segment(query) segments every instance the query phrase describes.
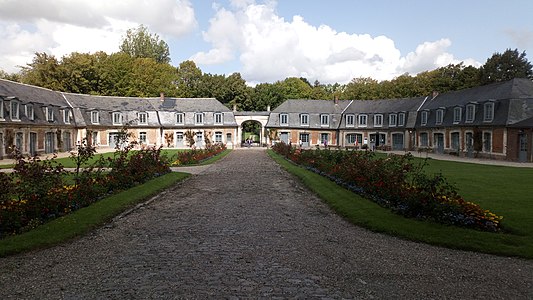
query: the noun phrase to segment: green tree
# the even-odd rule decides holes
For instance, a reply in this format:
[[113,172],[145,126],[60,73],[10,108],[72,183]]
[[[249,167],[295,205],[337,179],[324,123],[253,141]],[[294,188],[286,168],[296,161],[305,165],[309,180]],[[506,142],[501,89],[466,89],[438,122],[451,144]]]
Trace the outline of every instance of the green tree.
[[303,81],[302,79],[294,77],[290,77],[279,83],[283,91],[285,99],[311,99],[312,92],[312,88],[307,80]]
[[62,81],[63,76],[59,61],[52,55],[49,55],[43,52],[44,53],[36,53],[31,63],[28,63],[27,66],[22,67],[21,74],[21,82],[27,84],[38,86],[59,91],[65,91]]
[[366,78],[361,77],[359,78],[355,78],[347,84],[343,91],[341,99],[369,100],[374,99],[379,99],[379,92],[380,88],[377,80],[368,77]]
[[105,52],[100,52],[93,54],[73,52],[69,55],[63,57],[60,64],[62,71],[62,85],[66,91],[75,93],[88,94],[99,94],[100,92],[99,88],[100,76],[98,65],[100,59],[104,59],[108,56]]
[[[196,97],[201,96],[200,87],[202,80],[202,72],[196,65],[193,61],[188,60],[181,63],[180,64],[177,69],[177,78],[176,83],[179,97]],[[209,96],[203,95],[205,97]]]
[[480,68],[480,80],[482,84],[487,84],[495,82],[506,81],[515,78],[526,78],[533,79],[533,71],[532,64],[527,60],[525,51],[519,54],[518,48],[514,50],[508,49],[503,53],[494,53],[491,58],[487,59],[486,63]]
[[21,78],[20,74],[18,73],[11,73],[11,74],[4,71],[5,70],[0,69],[0,79],[4,79],[13,81],[18,82],[20,82]]
[[170,63],[170,58],[169,47],[165,41],[159,39],[159,35],[150,33],[147,28],[142,24],[135,29],[131,29],[127,30],[125,37],[124,37],[120,46],[120,51],[126,53],[135,58],[151,58],[160,63]]
[[260,110],[265,110],[269,105],[272,110],[278,106],[287,99],[284,94],[282,89],[281,84],[261,83],[254,88],[252,96],[253,102],[255,106],[255,110],[262,111]]

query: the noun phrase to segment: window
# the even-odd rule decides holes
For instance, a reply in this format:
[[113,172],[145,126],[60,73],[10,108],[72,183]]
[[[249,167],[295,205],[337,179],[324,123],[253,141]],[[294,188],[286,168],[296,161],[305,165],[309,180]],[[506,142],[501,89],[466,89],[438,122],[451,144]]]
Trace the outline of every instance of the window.
[[122,114],[119,112],[114,112],[112,115],[113,126],[114,125],[122,125]]
[[203,125],[204,121],[204,114],[202,113],[195,113],[195,124],[198,125]]
[[377,115],[374,115],[374,126],[377,127],[381,127],[383,123],[383,115],[379,114],[375,114]]
[[320,136],[321,143],[325,146],[327,146],[329,141],[329,134],[327,133],[321,133]]
[[29,104],[27,105],[26,106],[26,116],[27,116],[29,120],[34,120],[34,109],[33,105]]
[[470,104],[466,106],[466,117],[465,121],[466,123],[470,123],[474,121],[475,115],[475,106],[474,104]]
[[359,115],[358,118],[358,123],[360,127],[366,127],[367,125],[367,115]]
[[50,107],[46,107],[45,106],[44,111],[46,118],[46,120],[49,122],[53,122],[54,120],[54,113],[52,108]]
[[300,117],[300,125],[303,126],[308,126],[309,124],[309,115],[307,114],[301,114]]
[[141,125],[146,125],[149,123],[147,122],[148,116],[146,112],[142,112],[138,114],[138,118],[140,126]]
[[179,146],[183,145],[184,137],[184,136],[183,132],[176,132],[176,144]]
[[215,143],[220,143],[224,142],[222,140],[222,132],[215,132]]
[[11,120],[19,120],[19,102],[17,101],[12,100],[11,103],[11,107],[10,114]]
[[400,126],[404,126],[405,124],[405,112],[404,114],[403,112],[398,114],[398,118],[397,125]]
[[288,125],[288,114],[280,114],[280,125]]
[[4,103],[3,99],[0,99],[0,120],[4,120]]
[[435,123],[438,125],[442,124],[444,115],[444,109],[438,109],[436,112],[436,119]]
[[428,147],[429,145],[428,133],[424,132],[422,133],[420,133],[420,147]]
[[218,125],[223,124],[223,114],[221,113],[215,113],[214,116],[214,123]]
[[200,131],[196,133],[196,141],[198,142],[202,142],[203,140],[203,132],[200,132]]
[[494,114],[494,104],[493,102],[489,102],[484,104],[484,122],[490,122],[493,120]]
[[422,111],[421,114],[421,125],[423,126],[427,125],[428,115],[428,111]]
[[63,109],[63,120],[65,124],[70,124],[71,122],[71,111],[69,109],[65,109],[64,111]]
[[346,123],[346,126],[349,127],[354,127],[355,123],[355,116],[351,114],[347,115],[346,115],[345,119]]
[[460,133],[458,132],[455,132],[451,133],[451,147],[453,150],[458,152],[460,149],[460,139],[459,141]]
[[490,132],[484,132],[483,135],[483,151],[486,152],[491,152],[492,148],[492,136]]
[[389,126],[393,127],[397,125],[397,115],[395,114],[389,114]]
[[363,139],[361,134],[350,133],[346,135],[346,144],[349,145],[360,145],[362,142]]
[[460,107],[455,107],[454,110],[454,114],[453,123],[456,124],[460,123],[460,122],[462,118],[462,108]]
[[176,113],[176,124],[181,125],[185,124],[184,123],[184,114],[182,113]]
[[329,115],[323,114],[321,115],[320,116],[321,126],[329,126]]
[[91,123],[94,124],[99,124],[99,112],[97,111],[92,111],[91,114]]
[[145,132],[140,132],[139,135],[139,142],[143,144],[147,144],[147,133]]

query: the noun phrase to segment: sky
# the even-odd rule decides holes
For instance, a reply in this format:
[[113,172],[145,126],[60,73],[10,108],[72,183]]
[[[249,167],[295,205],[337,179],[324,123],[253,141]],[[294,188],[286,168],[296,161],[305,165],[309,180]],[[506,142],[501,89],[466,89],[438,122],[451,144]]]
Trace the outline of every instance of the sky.
[[237,71],[251,85],[282,80],[288,77],[304,77],[313,82],[346,84],[354,78],[369,77],[379,80],[389,80],[406,73],[413,75],[447,65],[462,63],[479,67],[496,52],[502,53],[507,49],[526,51],[528,61],[533,61],[533,0],[448,0],[444,1],[420,0],[150,0],[0,0],[0,69],[12,74],[31,62],[36,52],[45,52],[59,59],[73,52],[88,53],[101,51],[116,53],[127,30],[144,24],[151,33],[156,34],[169,45],[172,65],[177,66],[185,60],[192,60],[205,73],[229,75]]

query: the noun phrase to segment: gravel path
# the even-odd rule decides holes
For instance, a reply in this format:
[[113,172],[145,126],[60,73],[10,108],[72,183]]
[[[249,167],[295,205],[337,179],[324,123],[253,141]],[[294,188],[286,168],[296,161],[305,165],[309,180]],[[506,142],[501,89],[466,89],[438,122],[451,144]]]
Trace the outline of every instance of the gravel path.
[[0,299],[178,299],[298,298],[303,299],[378,298],[455,299],[533,299],[533,262],[522,260],[447,249],[410,242],[371,232],[348,223],[334,214],[315,196],[268,158],[264,150],[243,149],[234,151],[225,158],[184,182],[160,194],[155,200],[89,235],[67,244],[44,250],[0,259]]

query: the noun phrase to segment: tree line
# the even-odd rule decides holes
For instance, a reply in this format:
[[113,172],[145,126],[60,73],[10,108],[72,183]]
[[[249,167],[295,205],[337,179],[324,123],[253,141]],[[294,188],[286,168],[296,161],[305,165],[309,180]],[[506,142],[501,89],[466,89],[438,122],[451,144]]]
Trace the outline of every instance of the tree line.
[[404,74],[391,80],[380,81],[367,77],[355,78],[346,84],[322,84],[318,80],[312,83],[305,78],[290,77],[273,83],[262,83],[250,88],[238,72],[228,75],[204,73],[193,61],[182,61],[177,68],[171,65],[168,45],[155,34],[150,33],[146,27],[142,25],[137,28],[128,30],[121,43],[119,52],[108,54],[104,52],[97,52],[93,54],[74,52],[59,59],[46,53],[35,53],[33,60],[21,69],[19,73],[9,74],[0,69],[0,78],[7,79],[59,91],[98,95],[136,97],[157,97],[162,93],[171,97],[189,97],[193,98],[214,97],[229,107],[236,106],[238,110],[255,111],[265,110],[268,105],[273,109],[287,99],[359,99],[363,100],[405,98],[430,95],[434,90],[441,93],[518,78],[526,78],[533,79],[533,66],[527,59],[525,51],[520,53],[517,49],[508,49],[502,53],[495,53],[480,67],[466,66],[462,63],[450,65],[414,75]]

